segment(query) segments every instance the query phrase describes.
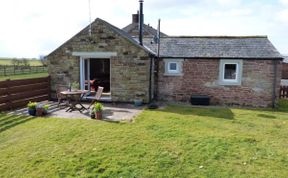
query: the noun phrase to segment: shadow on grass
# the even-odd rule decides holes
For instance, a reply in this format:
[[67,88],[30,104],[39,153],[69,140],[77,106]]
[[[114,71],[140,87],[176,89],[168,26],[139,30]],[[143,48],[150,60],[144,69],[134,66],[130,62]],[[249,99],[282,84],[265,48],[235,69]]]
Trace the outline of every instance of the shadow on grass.
[[176,106],[170,105],[172,106],[169,106],[165,109],[161,111],[166,112],[168,112],[183,115],[192,115],[206,117],[211,117],[215,118],[226,119],[230,120],[234,119],[234,115],[232,111],[228,108],[220,108],[202,107],[198,107],[180,106]]
[[256,116],[263,118],[272,119],[276,119],[276,116],[265,114],[259,114]]
[[22,124],[31,120],[35,118],[31,116],[27,116],[19,115],[20,116],[14,115],[10,115],[0,114],[0,133],[7,130],[20,124]]

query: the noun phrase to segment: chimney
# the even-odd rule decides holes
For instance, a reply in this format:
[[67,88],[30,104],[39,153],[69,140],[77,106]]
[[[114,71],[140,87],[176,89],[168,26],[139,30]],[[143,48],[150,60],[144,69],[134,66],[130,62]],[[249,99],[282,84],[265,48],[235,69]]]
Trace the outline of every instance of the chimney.
[[139,23],[139,12],[138,10],[137,14],[132,14],[132,23]]
[[140,6],[139,21],[139,44],[142,45],[143,45],[143,25],[144,21],[143,10],[143,0],[139,0]]

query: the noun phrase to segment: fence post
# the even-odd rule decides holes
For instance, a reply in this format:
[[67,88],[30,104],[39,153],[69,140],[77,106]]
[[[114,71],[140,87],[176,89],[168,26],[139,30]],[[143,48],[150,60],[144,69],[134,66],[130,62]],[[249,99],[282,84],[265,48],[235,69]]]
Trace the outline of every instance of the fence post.
[[10,111],[11,109],[12,111],[13,107],[11,100],[10,85],[11,81],[10,83],[10,79],[7,79],[6,82],[6,89],[7,99],[8,97],[7,105]]
[[4,72],[4,76],[6,76],[6,66],[5,65],[3,66]]
[[48,79],[48,99],[50,102],[51,98],[51,77],[49,74]]

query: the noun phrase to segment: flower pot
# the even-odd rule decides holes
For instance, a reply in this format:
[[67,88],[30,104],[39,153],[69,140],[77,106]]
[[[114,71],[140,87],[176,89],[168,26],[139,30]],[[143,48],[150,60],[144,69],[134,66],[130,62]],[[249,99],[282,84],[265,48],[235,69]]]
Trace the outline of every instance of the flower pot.
[[102,111],[98,111],[97,113],[96,111],[96,119],[101,120],[102,118]]
[[36,116],[41,116],[45,115],[45,110],[42,108],[37,108],[36,111]]
[[43,114],[46,115],[48,114],[48,110],[44,109]]
[[142,106],[143,102],[142,104],[142,99],[135,99],[134,102],[134,106]]
[[28,109],[29,116],[30,115],[35,116],[36,114],[36,109]]
[[90,119],[95,119],[95,113],[93,111],[90,116],[92,118]]

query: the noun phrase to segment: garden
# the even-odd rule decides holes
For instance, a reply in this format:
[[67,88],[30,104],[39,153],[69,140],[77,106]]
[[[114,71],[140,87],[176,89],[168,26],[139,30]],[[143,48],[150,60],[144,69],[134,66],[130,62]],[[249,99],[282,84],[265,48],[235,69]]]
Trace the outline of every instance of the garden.
[[133,122],[124,122],[116,123],[90,119],[68,119],[9,115],[4,113],[0,114],[0,177],[141,177],[280,177],[288,177],[288,141],[288,125],[287,102],[282,100],[277,110],[243,109],[219,107],[197,107],[173,105],[161,109],[151,110],[146,110],[136,117]]

